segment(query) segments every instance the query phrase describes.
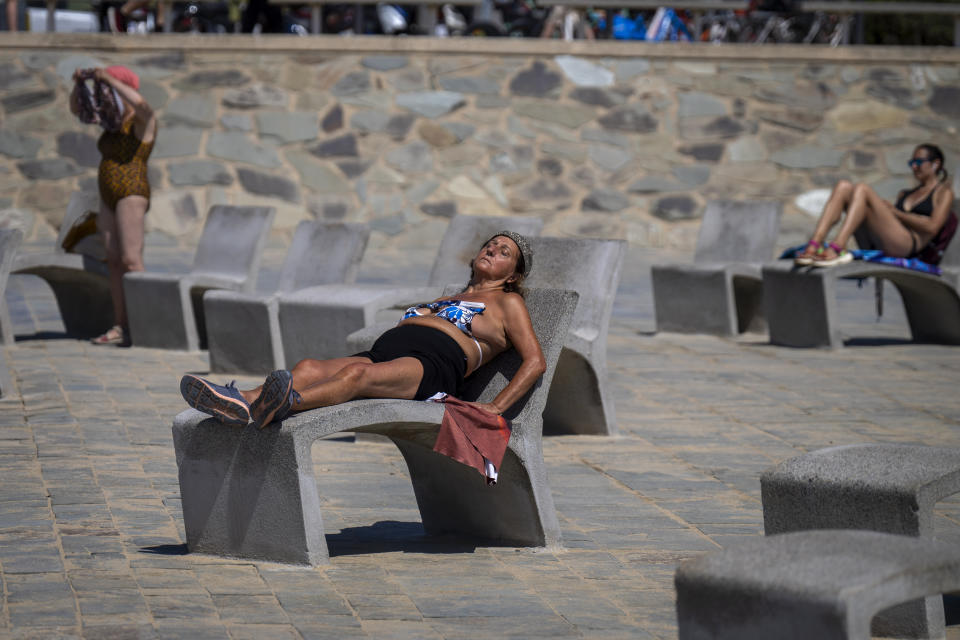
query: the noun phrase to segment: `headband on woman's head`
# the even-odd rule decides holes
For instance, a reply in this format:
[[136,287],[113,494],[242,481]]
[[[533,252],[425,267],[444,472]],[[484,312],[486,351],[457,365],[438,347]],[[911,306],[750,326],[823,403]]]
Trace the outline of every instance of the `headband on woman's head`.
[[126,66],[118,65],[113,65],[115,66],[106,67],[105,72],[120,81],[136,90],[139,89],[140,84],[138,75]]
[[498,232],[489,238],[484,244],[496,237],[503,236],[511,239],[518,247],[524,262],[522,276],[527,277],[532,267],[534,253],[527,239],[523,236],[515,232],[507,230],[503,230]]

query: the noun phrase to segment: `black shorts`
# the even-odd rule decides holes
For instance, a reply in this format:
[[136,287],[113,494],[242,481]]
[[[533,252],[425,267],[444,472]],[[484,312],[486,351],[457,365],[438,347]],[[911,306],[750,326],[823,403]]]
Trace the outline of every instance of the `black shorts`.
[[354,354],[354,356],[365,357],[376,363],[389,361],[402,357],[415,357],[423,366],[423,375],[415,396],[415,400],[424,400],[440,391],[459,397],[466,372],[467,358],[459,344],[450,336],[438,329],[416,324],[408,324],[394,327],[381,335],[369,351]]

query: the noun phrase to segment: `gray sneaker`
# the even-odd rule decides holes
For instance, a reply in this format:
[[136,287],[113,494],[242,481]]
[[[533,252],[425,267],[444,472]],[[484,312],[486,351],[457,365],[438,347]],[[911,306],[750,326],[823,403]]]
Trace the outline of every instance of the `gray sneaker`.
[[218,385],[194,375],[188,374],[182,377],[180,384],[180,390],[183,397],[189,406],[202,412],[215,417],[223,423],[235,426],[246,426],[250,419],[250,407],[233,382],[227,385]]
[[282,422],[293,410],[296,405],[300,403],[302,398],[298,392],[293,389],[293,381],[291,372],[286,370],[277,370],[268,375],[263,384],[260,395],[252,404],[250,409],[253,422],[258,428],[262,428],[273,422]]

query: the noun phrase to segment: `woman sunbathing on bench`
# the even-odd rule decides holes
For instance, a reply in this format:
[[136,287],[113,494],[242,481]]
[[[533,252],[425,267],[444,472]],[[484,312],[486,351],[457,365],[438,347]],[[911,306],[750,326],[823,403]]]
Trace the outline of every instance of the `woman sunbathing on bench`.
[[[818,222],[814,233],[806,248],[794,258],[797,265],[830,266],[851,262],[854,256],[845,248],[852,234],[864,223],[879,241],[885,254],[896,257],[916,257],[944,229],[954,197],[952,190],[946,182],[947,177],[942,150],[932,144],[922,144],[917,147],[908,163],[918,184],[914,188],[901,191],[894,205],[883,199],[869,186],[862,183],[855,185],[844,179],[836,184]],[[844,209],[847,213],[834,242],[825,242],[827,234],[838,221]]]
[[453,299],[440,299],[408,308],[398,325],[381,335],[370,350],[347,357],[327,360],[302,359],[291,371],[273,371],[259,388],[241,392],[233,384],[220,386],[193,375],[184,375],[179,388],[189,406],[215,417],[225,424],[245,426],[251,418],[258,427],[285,419],[291,412],[338,404],[358,398],[426,399],[440,391],[458,397],[464,378],[512,346],[520,355],[523,363],[507,386],[489,403],[475,403],[492,414],[501,414],[528,391],[545,369],[545,362],[519,287],[532,266],[532,252],[526,239],[515,232],[501,231],[484,244],[471,264],[472,272],[468,287]]

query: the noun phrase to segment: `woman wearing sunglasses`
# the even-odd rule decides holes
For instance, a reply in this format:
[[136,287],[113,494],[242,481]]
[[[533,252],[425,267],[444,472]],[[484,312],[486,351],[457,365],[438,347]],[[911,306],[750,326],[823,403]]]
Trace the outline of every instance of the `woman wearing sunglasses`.
[[[883,199],[869,185],[842,180],[837,183],[820,217],[812,237],[804,250],[795,257],[795,264],[826,267],[850,262],[854,258],[846,246],[854,232],[865,223],[885,254],[895,257],[915,257],[938,235],[946,223],[955,196],[948,183],[942,150],[932,144],[920,144],[914,151],[908,164],[918,182],[914,188],[901,191],[893,204]],[[839,222],[844,211],[846,215],[833,242],[826,241],[827,234]]]

